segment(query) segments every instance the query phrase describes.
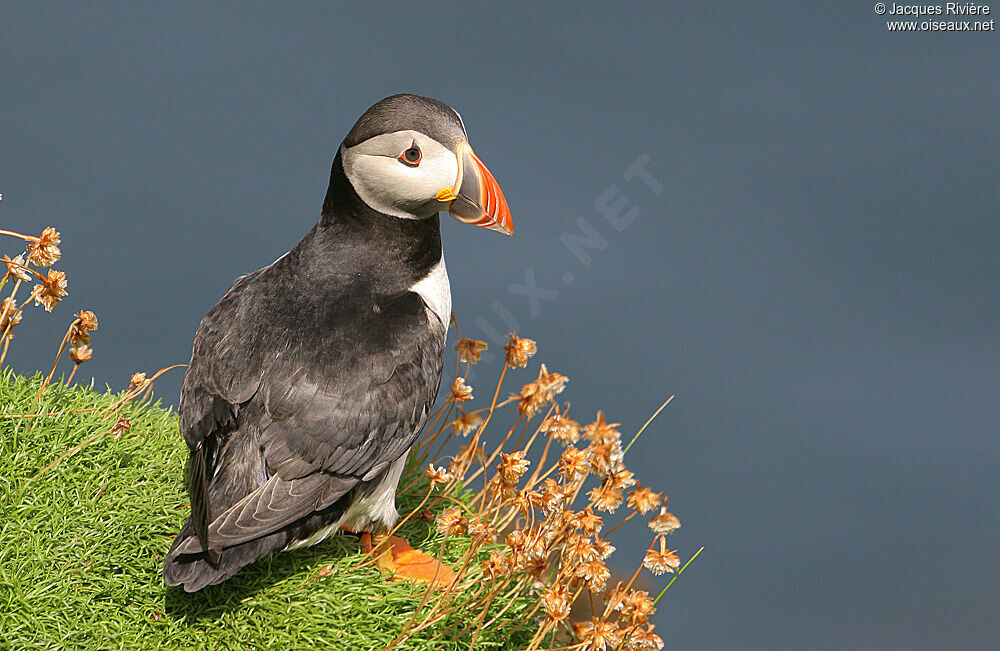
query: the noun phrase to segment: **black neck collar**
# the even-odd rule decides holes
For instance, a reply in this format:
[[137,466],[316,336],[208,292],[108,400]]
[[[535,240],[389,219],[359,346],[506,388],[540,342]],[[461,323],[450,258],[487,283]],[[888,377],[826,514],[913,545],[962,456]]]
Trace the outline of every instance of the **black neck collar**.
[[367,280],[376,293],[391,293],[405,289],[426,276],[442,256],[439,215],[424,219],[406,219],[384,214],[368,206],[359,196],[347,178],[339,151],[333,162],[329,187],[318,223],[297,248],[303,248],[301,259],[310,269],[310,275],[323,275],[329,273],[342,277],[350,275],[356,280]]

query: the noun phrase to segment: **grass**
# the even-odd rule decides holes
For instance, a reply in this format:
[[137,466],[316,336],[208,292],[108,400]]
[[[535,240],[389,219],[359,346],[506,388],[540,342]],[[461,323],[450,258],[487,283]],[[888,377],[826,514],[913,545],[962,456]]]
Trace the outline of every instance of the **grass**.
[[[123,394],[99,393],[87,387],[50,385],[38,403],[34,401],[43,380],[41,373],[26,379],[7,370],[0,376],[0,649],[95,648],[108,649],[165,648],[221,649],[326,647],[377,650],[393,642],[420,607],[426,589],[413,584],[389,581],[370,567],[354,568],[363,559],[354,537],[338,536],[311,548],[280,554],[246,568],[225,584],[191,595],[164,586],[160,575],[164,553],[187,515],[183,473],[187,450],[177,431],[177,414],[154,405],[126,402],[117,414],[101,414],[119,401]],[[499,622],[478,632],[476,648],[524,648],[537,627],[527,614],[536,600],[513,594],[489,605],[491,615],[509,605]],[[451,640],[462,627],[456,626],[481,614],[459,604],[436,626],[412,633],[402,649],[467,649],[470,640]],[[416,546],[438,551],[443,541],[432,524],[412,517],[400,532]],[[454,564],[468,551],[469,539],[458,537],[444,545],[443,560]],[[406,514],[421,502],[420,494],[400,497],[399,511]],[[427,484],[412,467],[400,484]],[[128,431],[113,430],[118,417],[130,422]],[[66,412],[60,415],[26,418],[11,415]]]

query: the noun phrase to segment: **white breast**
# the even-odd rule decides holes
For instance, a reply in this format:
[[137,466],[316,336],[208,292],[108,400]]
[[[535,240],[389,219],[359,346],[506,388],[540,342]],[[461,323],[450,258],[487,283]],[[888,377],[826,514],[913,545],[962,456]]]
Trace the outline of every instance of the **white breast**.
[[450,323],[451,309],[451,297],[450,286],[443,254],[442,258],[430,271],[427,276],[413,285],[410,289],[421,297],[429,313],[433,315],[441,324],[446,332]]

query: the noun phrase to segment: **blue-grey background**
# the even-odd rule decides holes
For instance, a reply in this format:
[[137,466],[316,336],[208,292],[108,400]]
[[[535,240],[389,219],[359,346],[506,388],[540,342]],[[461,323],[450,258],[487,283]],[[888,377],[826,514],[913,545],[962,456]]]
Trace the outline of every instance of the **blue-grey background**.
[[[732,3],[630,4],[372,4],[350,10],[327,4],[127,7],[121,4],[3,4],[0,22],[0,224],[33,233],[52,223],[62,232],[70,295],[54,314],[27,313],[10,356],[16,369],[44,368],[72,311],[87,306],[101,318],[87,375],[122,388],[131,373],[187,361],[196,324],[236,276],[269,263],[297,242],[317,218],[335,149],[348,129],[371,102],[404,90],[441,98],[462,112],[473,146],[500,180],[515,214],[516,239],[445,221],[444,236],[457,313],[469,335],[488,338],[475,321],[509,331],[493,304],[540,344],[539,360],[572,377],[566,394],[577,418],[588,421],[599,407],[633,433],[668,394],[678,395],[629,455],[640,477],[667,491],[684,527],[672,540],[685,559],[703,544],[707,549],[660,603],[659,630],[671,648],[984,648],[998,637],[998,418],[1000,199],[997,33],[889,33],[870,3],[775,2],[736,7]],[[641,211],[619,232],[594,204],[607,195]],[[559,238],[579,231],[581,218],[605,247],[583,249],[585,265]],[[549,292],[536,313],[512,285],[524,285],[526,272]],[[619,539],[619,560],[638,555],[648,539],[640,526]],[[622,173],[641,156],[662,192]],[[182,374],[177,370],[157,386],[167,402],[175,400]],[[480,395],[495,368],[481,371]]]

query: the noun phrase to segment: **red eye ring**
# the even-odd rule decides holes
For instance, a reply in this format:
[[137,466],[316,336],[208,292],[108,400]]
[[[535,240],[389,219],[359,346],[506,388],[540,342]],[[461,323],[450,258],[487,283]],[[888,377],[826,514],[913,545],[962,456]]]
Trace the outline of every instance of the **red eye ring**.
[[420,163],[422,159],[422,152],[414,143],[402,153],[398,159],[402,163],[411,167],[417,167]]

